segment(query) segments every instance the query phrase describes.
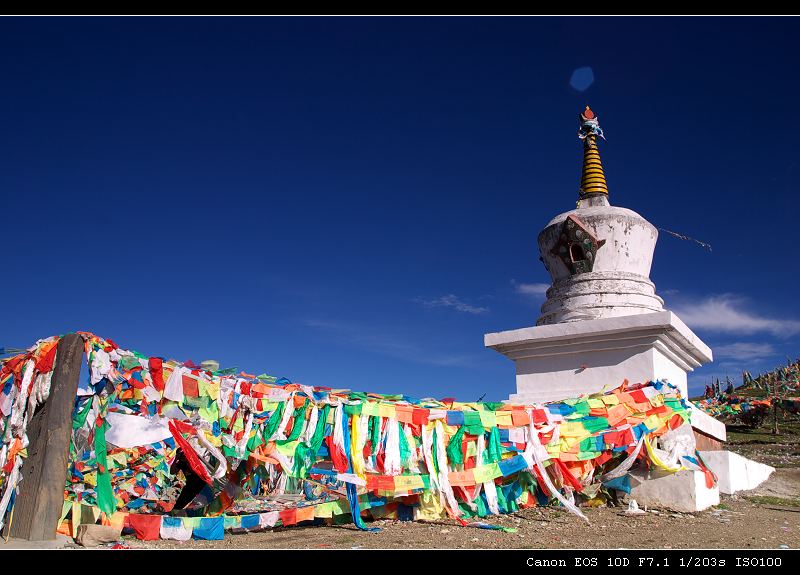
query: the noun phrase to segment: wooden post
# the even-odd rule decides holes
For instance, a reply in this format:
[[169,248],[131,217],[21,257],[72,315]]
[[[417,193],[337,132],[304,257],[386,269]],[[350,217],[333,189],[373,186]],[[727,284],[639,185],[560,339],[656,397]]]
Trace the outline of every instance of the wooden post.
[[63,505],[72,429],[72,417],[83,358],[84,340],[77,334],[72,333],[65,336],[59,341],[49,397],[29,419],[27,434],[29,439],[28,456],[21,470],[23,478],[19,485],[19,490],[15,506],[15,516],[11,531],[11,537],[29,540],[52,540],[56,538],[57,525]]

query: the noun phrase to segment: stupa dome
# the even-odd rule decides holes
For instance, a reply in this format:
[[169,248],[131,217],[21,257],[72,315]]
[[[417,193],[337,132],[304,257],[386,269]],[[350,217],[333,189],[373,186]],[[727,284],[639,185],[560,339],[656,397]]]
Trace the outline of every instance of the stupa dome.
[[588,107],[579,117],[581,124],[579,136],[583,141],[584,151],[583,168],[577,208],[559,215],[552,219],[537,237],[541,258],[551,276],[552,286],[547,292],[547,300],[542,306],[538,325],[649,313],[663,310],[663,301],[657,294],[649,276],[658,233],[657,228],[633,210],[609,205],[607,184],[597,145],[597,137],[604,138],[598,119]]

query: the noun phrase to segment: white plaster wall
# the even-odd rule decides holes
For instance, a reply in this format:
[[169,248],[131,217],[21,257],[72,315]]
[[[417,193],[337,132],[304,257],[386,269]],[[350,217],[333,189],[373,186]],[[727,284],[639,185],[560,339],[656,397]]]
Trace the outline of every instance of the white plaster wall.
[[616,271],[627,272],[648,278],[650,271],[658,232],[656,228],[636,212],[625,208],[607,205],[582,208],[563,213],[553,218],[539,235],[538,242],[542,256],[551,275],[553,282],[570,277],[569,270],[559,257],[551,254],[551,250],[558,242],[562,224],[570,214],[577,216],[593,233],[598,240],[606,240],[605,244],[598,250],[592,272]]
[[667,380],[680,389],[687,398],[687,372],[712,359],[711,350],[690,331],[672,312],[663,311],[655,313],[525,328],[484,335],[484,344],[515,361],[517,376],[517,395],[511,397],[512,401],[561,399],[620,385],[626,377],[632,384],[656,379]]
[[597,272],[593,271],[560,280],[547,291],[547,299],[541,307],[541,315],[536,325],[544,325],[569,321],[586,320],[658,312],[663,310],[663,300],[655,294],[655,286],[648,278],[627,272]]
[[662,354],[658,349],[653,349],[653,369],[651,378],[656,378],[662,381],[666,380],[680,389],[683,398],[688,399],[688,391],[687,372],[679,366],[671,359]]
[[[656,295],[654,284],[648,280],[658,233],[657,229],[640,215],[628,209],[609,205],[606,198],[600,198],[596,206],[580,203],[580,208],[556,216],[539,235],[538,243],[541,256],[553,282],[536,325],[542,325],[656,312],[663,310],[663,300]],[[566,218],[572,214],[579,218],[597,239],[606,241],[597,251],[592,271],[572,276],[567,266],[552,250],[558,244]]]
[[532,358],[523,358],[516,361],[517,373],[517,393],[509,398],[513,402],[540,402],[558,400],[617,387],[626,379],[631,383],[639,383],[653,379],[655,371],[654,353],[652,349],[644,349],[637,353],[627,348],[622,349],[584,352],[580,354],[563,354]]

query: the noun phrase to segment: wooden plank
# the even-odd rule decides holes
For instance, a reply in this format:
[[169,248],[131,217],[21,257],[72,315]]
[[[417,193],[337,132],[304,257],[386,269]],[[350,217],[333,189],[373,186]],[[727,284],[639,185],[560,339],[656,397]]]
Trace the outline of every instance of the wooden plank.
[[52,540],[56,538],[56,531],[63,504],[72,428],[72,417],[83,358],[84,342],[78,334],[68,334],[59,341],[49,397],[30,419],[28,426],[28,455],[21,470],[24,479],[20,482],[11,529],[11,537],[29,540]]

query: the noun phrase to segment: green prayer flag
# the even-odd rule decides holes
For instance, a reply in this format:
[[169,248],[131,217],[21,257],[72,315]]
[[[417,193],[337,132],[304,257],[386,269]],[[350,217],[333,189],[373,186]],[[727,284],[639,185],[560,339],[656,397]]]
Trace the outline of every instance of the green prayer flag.
[[262,435],[258,433],[254,433],[248,441],[246,445],[246,449],[248,452],[252,452],[265,442]]
[[315,431],[310,440],[309,446],[312,450],[315,457],[321,446],[324,438],[324,433],[328,414],[330,410],[330,405],[325,405],[319,413]]
[[479,411],[463,411],[464,419],[464,427],[466,428],[466,432],[472,435],[478,435],[484,432],[484,428]]
[[101,424],[95,427],[94,445],[98,466],[97,482],[96,489],[98,506],[107,516],[111,516],[116,510],[116,503],[111,484],[111,477],[108,469],[107,454],[107,446],[105,438],[105,431],[107,424],[104,420]]
[[397,422],[399,430],[399,447],[402,465],[405,468],[409,467],[409,461],[411,453],[405,433],[401,423]]
[[266,424],[264,426],[263,436],[265,441],[270,441],[275,433],[282,419],[286,403],[284,402],[279,403],[277,408],[269,417]]
[[370,440],[372,453],[374,454],[378,452],[378,447],[380,436],[381,418],[376,416],[375,418],[371,416],[369,421],[370,429]]
[[356,404],[344,404],[343,406],[345,414],[349,416],[356,415],[360,415],[362,412],[362,406],[361,402]]
[[499,402],[485,402],[481,404],[485,409],[492,411],[496,411],[500,409],[506,405],[505,403]]
[[432,457],[434,469],[432,472],[438,475],[439,472],[438,463],[437,430],[434,427],[432,434]]
[[459,466],[463,464],[462,445],[463,436],[465,432],[465,426],[461,426],[457,432],[452,437],[446,448],[447,456],[450,464]]
[[499,462],[502,458],[502,449],[500,441],[498,428],[493,427],[489,433],[488,445],[483,455],[484,463],[490,463]]
[[292,441],[297,439],[303,430],[303,422],[305,419],[305,411],[308,404],[308,399],[307,399],[302,406],[295,409],[293,414],[294,422],[290,436],[289,435],[288,440]]
[[297,477],[305,477],[308,469],[314,465],[316,458],[316,451],[302,442],[297,445],[294,455],[293,470],[293,475]]
[[90,396],[90,399],[86,401],[84,406],[80,412],[76,414],[73,420],[73,429],[79,429],[84,426],[88,415],[91,409],[93,401]]

